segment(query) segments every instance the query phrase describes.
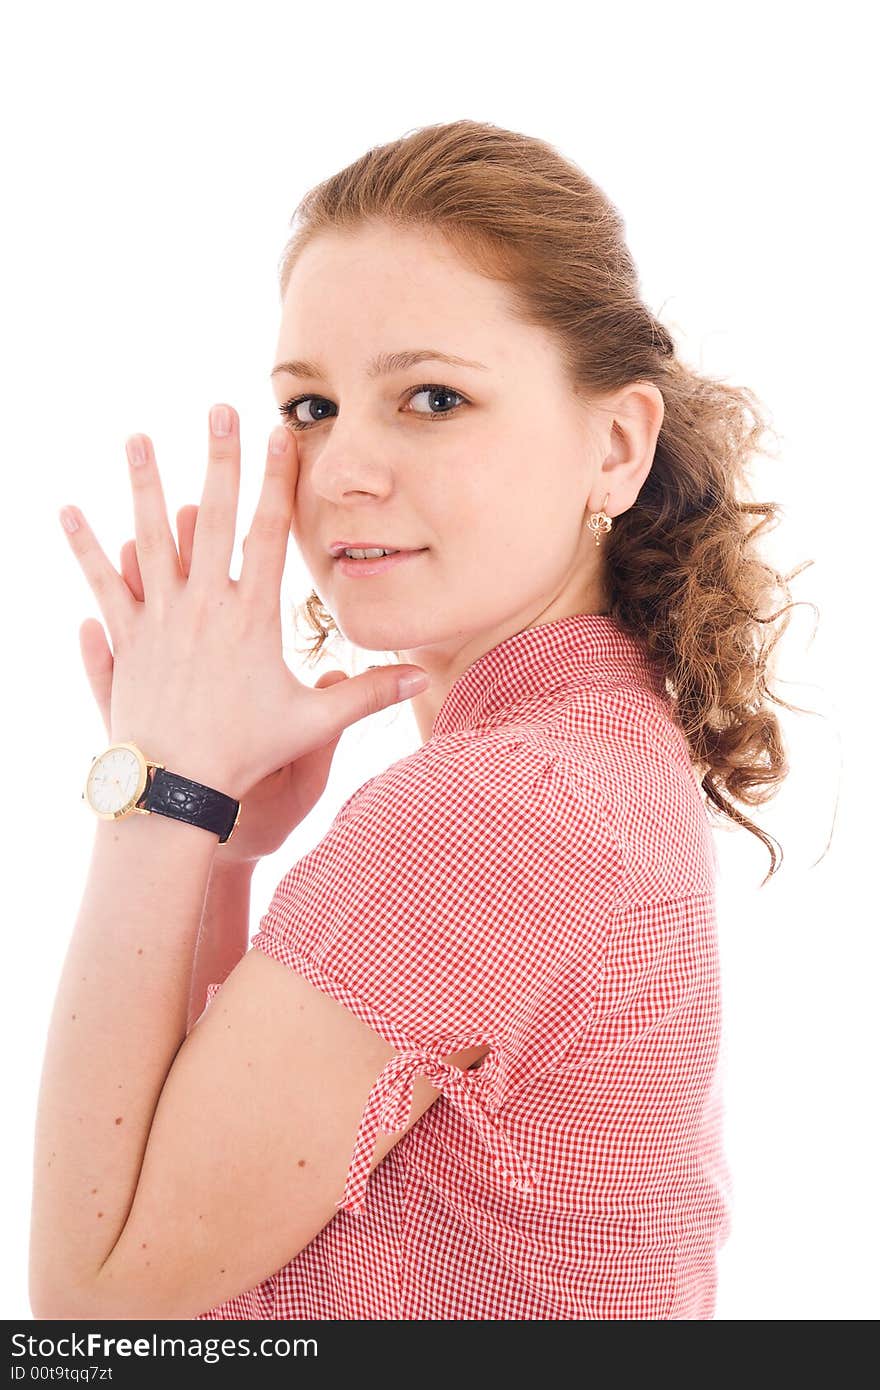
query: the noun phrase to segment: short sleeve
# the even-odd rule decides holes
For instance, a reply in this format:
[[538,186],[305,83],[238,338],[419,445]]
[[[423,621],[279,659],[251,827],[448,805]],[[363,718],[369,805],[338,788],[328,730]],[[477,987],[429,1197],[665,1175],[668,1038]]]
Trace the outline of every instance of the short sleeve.
[[[530,1189],[538,1179],[511,1146],[495,1116],[516,1089],[546,1068],[589,1022],[621,876],[621,859],[600,792],[586,780],[569,778],[546,745],[497,734],[431,740],[365,784],[342,808],[317,846],[300,859],[282,879],[251,943],[337,1000],[400,1051],[380,1074],[365,1108],[341,1207],[360,1210],[378,1127],[391,1134],[408,1123],[414,1077],[423,1073],[468,1118],[495,1157],[495,1167],[517,1186]],[[462,1070],[443,1058],[481,1042],[490,1046],[479,1068]]]

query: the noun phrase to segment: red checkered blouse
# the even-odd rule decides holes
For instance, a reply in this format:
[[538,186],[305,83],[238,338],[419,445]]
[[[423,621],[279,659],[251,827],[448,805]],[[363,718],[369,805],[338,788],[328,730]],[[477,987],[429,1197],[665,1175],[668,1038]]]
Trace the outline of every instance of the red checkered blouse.
[[[197,1316],[204,1319],[703,1319],[714,1317],[717,1251],[728,1235],[731,1192],[722,1146],[720,997],[712,834],[684,738],[671,713],[664,677],[609,615],[579,614],[522,630],[483,654],[451,685],[427,742],[363,784],[344,804],[324,836],[282,879],[251,943],[340,1002],[399,1050],[375,1081],[363,1114],[339,1211],[296,1257],[264,1282]],[[417,1073],[442,1093],[370,1175],[375,1135],[406,1127]],[[447,1064],[442,1057],[482,1042],[491,1050],[471,1071]]]

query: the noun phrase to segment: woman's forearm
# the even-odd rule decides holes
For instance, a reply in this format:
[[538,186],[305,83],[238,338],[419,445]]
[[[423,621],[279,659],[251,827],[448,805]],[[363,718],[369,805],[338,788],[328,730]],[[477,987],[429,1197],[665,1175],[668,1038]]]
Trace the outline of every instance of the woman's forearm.
[[30,1258],[31,1303],[42,1304],[57,1286],[64,1290],[93,1279],[117,1240],[130,1211],[155,1110],[173,1060],[185,1038],[195,950],[217,838],[205,830],[159,814],[98,822],[85,890],[62,969],[49,1026],[39,1093],[35,1133]]
[[193,965],[187,1034],[205,1009],[208,984],[222,983],[244,955],[248,947],[251,892],[254,863],[227,865],[217,856],[212,866]]

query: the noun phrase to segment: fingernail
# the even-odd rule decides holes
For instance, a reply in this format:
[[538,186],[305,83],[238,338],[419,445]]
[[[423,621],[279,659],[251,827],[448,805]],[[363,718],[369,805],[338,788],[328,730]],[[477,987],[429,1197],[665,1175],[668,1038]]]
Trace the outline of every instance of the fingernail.
[[147,455],[144,440],[140,437],[135,437],[128,441],[127,448],[129,460],[133,466],[138,467],[146,463],[147,459]]
[[213,406],[210,413],[211,425],[213,433],[219,437],[224,437],[231,433],[232,424],[230,411],[223,405]]
[[76,516],[70,508],[64,507],[60,513],[60,519],[65,530],[69,533],[75,532],[79,527],[79,522]]
[[274,455],[281,455],[286,451],[288,439],[288,431],[286,426],[282,425],[274,428],[270,435],[269,444],[269,451]]
[[401,699],[410,697],[427,687],[430,682],[426,673],[421,672],[404,675],[398,678],[398,694]]

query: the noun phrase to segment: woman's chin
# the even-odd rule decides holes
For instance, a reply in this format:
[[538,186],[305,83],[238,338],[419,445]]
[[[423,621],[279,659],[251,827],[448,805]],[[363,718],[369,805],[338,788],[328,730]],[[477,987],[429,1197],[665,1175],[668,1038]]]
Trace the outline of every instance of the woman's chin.
[[371,614],[353,611],[358,607],[355,603],[337,605],[333,614],[337,627],[344,639],[363,650],[378,653],[391,653],[413,648],[424,641],[424,634],[415,630],[411,622],[404,617],[394,622],[389,615]]

